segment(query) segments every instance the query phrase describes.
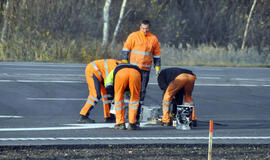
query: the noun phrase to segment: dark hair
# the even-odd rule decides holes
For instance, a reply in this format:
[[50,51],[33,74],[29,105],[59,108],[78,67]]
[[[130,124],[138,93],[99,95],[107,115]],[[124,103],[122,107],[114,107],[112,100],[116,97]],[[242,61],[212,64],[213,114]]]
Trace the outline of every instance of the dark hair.
[[149,25],[150,26],[151,25],[149,20],[142,20],[141,24]]

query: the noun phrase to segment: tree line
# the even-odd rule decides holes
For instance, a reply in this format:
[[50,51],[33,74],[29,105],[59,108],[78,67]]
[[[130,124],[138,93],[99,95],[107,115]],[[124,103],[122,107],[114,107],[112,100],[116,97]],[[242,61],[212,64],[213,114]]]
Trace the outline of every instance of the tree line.
[[[196,47],[200,45],[208,45],[216,47],[225,47],[232,46],[237,50],[242,48],[244,36],[245,38],[244,47],[249,48],[253,47],[262,55],[268,55],[269,51],[270,37],[270,0],[174,0],[131,0],[127,1],[123,0],[110,0],[108,11],[107,22],[104,18],[104,11],[107,0],[1,0],[1,29],[0,60],[10,60],[18,58],[18,60],[45,60],[49,61],[55,59],[76,59],[81,62],[87,60],[103,56],[108,57],[114,57],[120,52],[122,44],[130,33],[139,29],[140,20],[149,19],[151,22],[151,31],[159,38],[161,45],[163,45],[179,48]],[[99,55],[105,51],[102,45],[104,38],[104,31],[105,23],[107,26],[107,34],[108,46],[113,42],[119,45],[113,52],[105,49],[107,54]],[[123,3],[125,3],[123,11]]]

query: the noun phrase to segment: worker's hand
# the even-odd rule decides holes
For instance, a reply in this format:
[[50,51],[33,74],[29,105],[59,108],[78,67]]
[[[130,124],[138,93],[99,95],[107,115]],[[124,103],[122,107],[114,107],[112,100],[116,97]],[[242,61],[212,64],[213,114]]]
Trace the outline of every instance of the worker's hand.
[[128,60],[122,60],[122,63],[128,63]]
[[156,77],[157,79],[160,73],[160,66],[156,66],[155,68],[156,72]]
[[114,97],[114,89],[112,85],[108,85],[110,86],[106,86],[105,88],[107,92],[108,95],[109,93],[110,97]]
[[158,71],[156,71],[156,78],[158,78],[160,72]]

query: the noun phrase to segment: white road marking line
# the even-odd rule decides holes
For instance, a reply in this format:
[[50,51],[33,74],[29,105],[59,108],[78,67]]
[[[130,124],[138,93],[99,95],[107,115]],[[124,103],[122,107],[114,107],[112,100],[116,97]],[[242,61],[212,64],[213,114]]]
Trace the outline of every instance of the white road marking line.
[[83,77],[86,75],[80,74],[43,74],[27,73],[22,74],[18,73],[20,74],[16,73],[15,74],[9,73],[0,73],[0,75],[9,76],[14,76],[12,77],[17,76],[22,76],[26,77],[33,76],[61,76],[70,77],[68,76],[73,77]]
[[[46,70],[51,71],[71,71],[71,68],[67,67],[69,68],[65,67],[66,68],[55,68],[51,69],[45,68],[16,68],[6,67],[5,69],[20,70],[28,70],[35,71],[33,70],[37,71],[41,70],[44,71],[48,71]],[[58,67],[60,66],[55,66]]]
[[[86,124],[82,124],[77,123],[73,124],[65,124],[63,125],[72,126],[87,127],[105,127],[103,128],[107,127],[111,128],[111,127],[113,128],[115,124],[116,123],[100,123]],[[143,122],[141,123],[140,124],[141,127],[145,127],[145,126],[149,125],[149,123]],[[129,123],[125,123],[127,127],[128,124]],[[158,124],[157,126],[159,126]]]
[[13,81],[11,80],[0,80],[0,82],[8,82],[8,83]]
[[[88,98],[83,99],[85,98],[26,98],[26,100],[37,101],[86,101],[87,99]],[[129,100],[125,99],[124,100],[125,103],[129,103]]]
[[86,98],[82,99],[84,98],[26,98],[27,100],[38,101],[86,101],[87,99]]
[[75,130],[82,129],[91,129],[104,128],[108,127],[109,128],[113,128],[114,124],[113,123],[111,127],[107,126],[105,126],[107,127],[98,125],[86,126],[81,126],[75,127],[77,126],[71,127],[48,127],[32,128],[0,128],[0,132],[12,132],[16,131],[14,132],[21,131],[44,131],[61,130],[73,130],[77,129]]
[[77,64],[61,63],[40,63],[42,64],[34,63],[21,63],[15,62],[17,63],[11,62],[12,63],[4,62],[0,62],[0,66],[23,66],[34,67],[38,66],[45,67],[59,67],[72,68],[76,68],[80,67],[78,68],[86,67],[86,63],[85,65],[83,64]]
[[[162,66],[163,70],[165,68],[176,68],[174,67],[180,68],[184,68],[194,70],[198,70],[213,71],[218,71],[226,69],[223,67],[218,68],[210,67],[212,68],[207,67],[195,66],[191,67],[193,66]],[[225,67],[228,68],[230,67]]]
[[[206,83],[195,83],[195,86],[211,86],[226,87],[270,87],[270,84],[261,85],[251,84],[222,84]],[[158,85],[158,83],[147,83],[150,85]]]
[[6,115],[0,115],[0,118],[24,118],[22,116],[18,116]]
[[196,77],[199,79],[213,79],[218,80],[222,78],[220,77]]
[[[52,141],[59,140],[101,140],[207,140],[210,138],[208,137],[34,137],[32,138],[0,138],[0,141],[30,141],[47,140],[45,141],[52,140]],[[270,138],[270,137],[213,137],[214,140],[269,140]]]
[[203,76],[208,77],[223,77],[227,75],[215,74],[205,74],[201,73],[203,74],[198,74],[200,75],[196,74],[197,78],[200,77],[205,77]]
[[261,82],[266,81],[270,81],[269,79],[259,79],[258,77],[258,79],[244,78],[231,78],[231,80],[244,81],[260,81]]
[[[113,128],[115,124],[113,123],[94,123],[92,124],[64,124],[66,125],[70,125],[67,127],[47,127],[29,128],[0,128],[0,132],[4,132],[23,131],[43,131],[60,130],[66,130],[89,129],[106,128]],[[149,123],[141,123],[140,126],[143,127]],[[127,124],[126,125],[127,127]]]
[[22,82],[29,83],[33,82],[38,83],[36,82],[41,83],[45,83],[43,82],[48,83],[84,83],[81,81],[59,81],[51,80],[53,81],[47,80],[17,80],[17,82]]
[[[0,80],[0,84],[1,82],[4,83],[87,83],[84,81],[64,81],[48,80]],[[236,86],[243,87],[270,87],[270,84],[264,84],[260,85],[254,84],[228,84],[224,83],[222,84],[206,83],[195,83],[195,86],[211,86],[228,87],[238,87]],[[158,85],[158,83],[149,82],[148,84],[151,85]]]
[[201,84],[197,83],[199,84],[195,84],[195,86],[210,86],[225,87],[270,87],[270,83],[269,85],[267,84],[263,85],[249,84]]
[[47,80],[0,80],[0,82],[15,83],[87,83],[84,81],[63,81]]

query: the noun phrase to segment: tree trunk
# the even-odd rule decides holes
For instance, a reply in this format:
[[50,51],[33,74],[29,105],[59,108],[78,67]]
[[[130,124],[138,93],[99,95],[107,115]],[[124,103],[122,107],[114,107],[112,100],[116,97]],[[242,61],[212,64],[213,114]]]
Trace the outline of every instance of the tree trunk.
[[248,17],[246,26],[243,38],[241,49],[244,49],[245,48],[245,44],[248,30],[249,25],[253,10],[254,10],[256,3],[257,0],[254,0],[253,5],[252,6]]
[[26,3],[26,0],[23,0],[22,6],[25,7]]
[[110,16],[109,15],[109,11],[111,3],[111,0],[106,0],[105,3],[103,10],[103,18],[104,22],[103,29],[103,37],[102,46],[105,47],[108,45],[109,31],[109,20]]
[[124,15],[127,0],[123,0],[121,8],[119,17],[118,22],[113,35],[112,43],[111,50],[113,50],[115,46],[116,37],[118,33],[120,26],[121,23],[123,19],[123,13]]
[[7,0],[4,12],[4,22],[2,30],[1,41],[1,42],[5,42],[8,34],[8,26],[9,16],[8,18],[9,14],[8,15],[9,11],[9,5],[10,1],[9,3],[10,0]]

